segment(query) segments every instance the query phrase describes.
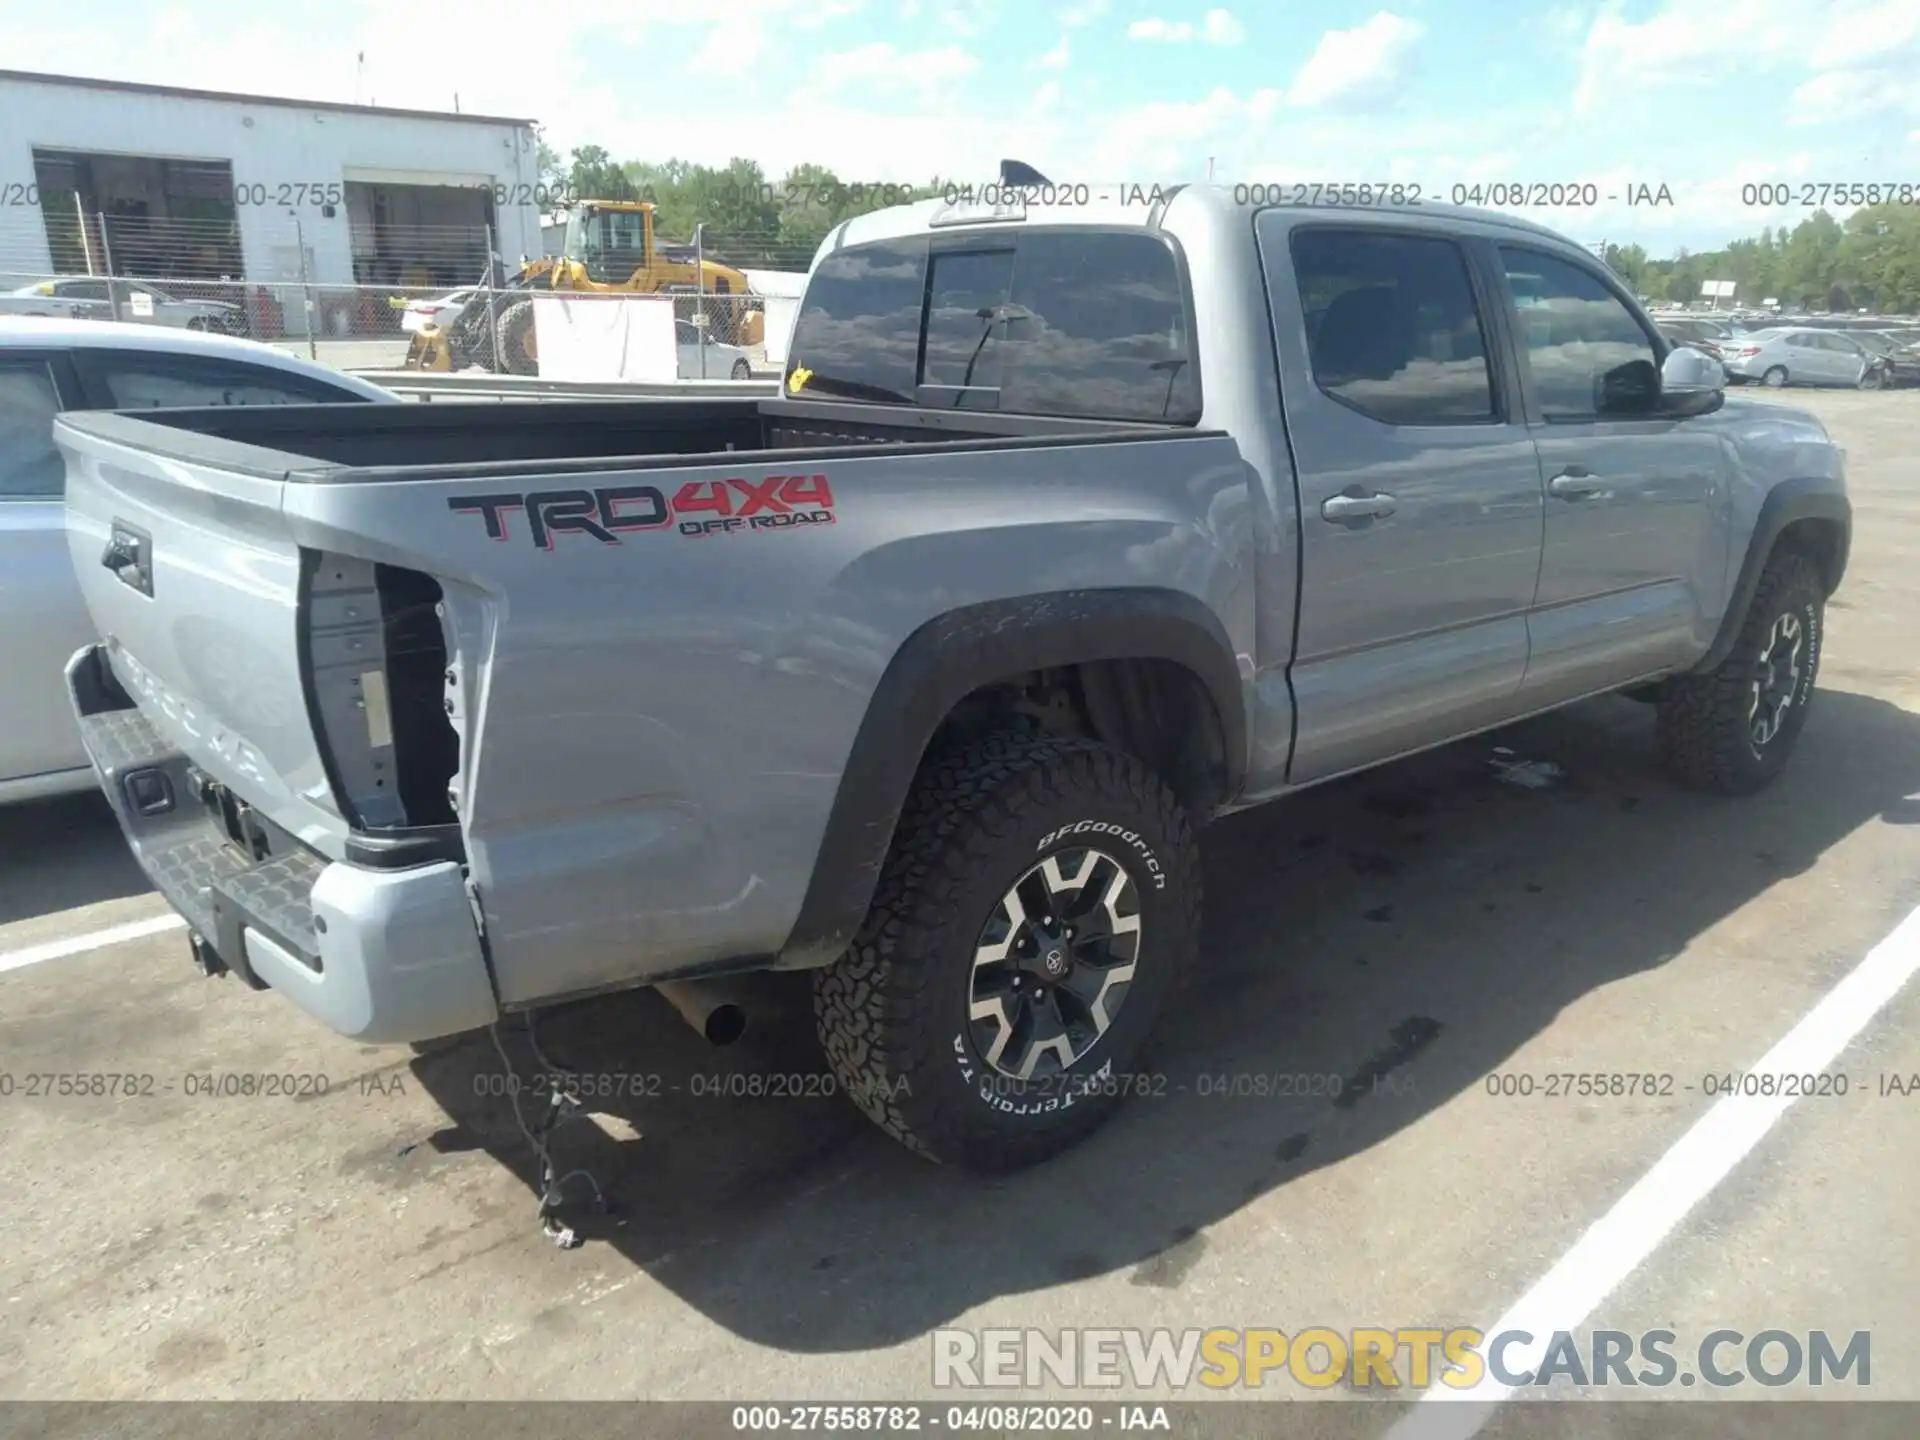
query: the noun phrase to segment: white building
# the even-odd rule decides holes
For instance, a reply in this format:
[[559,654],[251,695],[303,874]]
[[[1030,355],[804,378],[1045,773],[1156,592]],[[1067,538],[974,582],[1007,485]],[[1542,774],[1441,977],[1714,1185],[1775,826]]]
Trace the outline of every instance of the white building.
[[531,120],[263,97],[0,70],[0,285],[53,274],[112,272],[161,280],[455,285],[473,283],[485,265],[488,237],[510,264],[541,249],[537,140]]

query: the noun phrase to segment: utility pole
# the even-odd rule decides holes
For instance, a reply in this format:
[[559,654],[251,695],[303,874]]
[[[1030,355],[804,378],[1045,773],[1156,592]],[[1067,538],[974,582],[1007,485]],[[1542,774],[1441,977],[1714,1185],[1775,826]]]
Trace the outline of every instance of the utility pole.
[[704,302],[704,221],[696,224],[692,237],[696,254],[696,325],[702,380],[707,379],[707,319]]
[[103,209],[99,214],[101,226],[101,248],[109,295],[111,319],[117,322],[122,319],[119,295],[115,278],[115,268],[110,243],[107,214]]
[[303,230],[297,209],[290,211],[294,218],[305,327],[309,345],[310,358],[317,362],[317,343],[315,334],[316,312],[310,289]]

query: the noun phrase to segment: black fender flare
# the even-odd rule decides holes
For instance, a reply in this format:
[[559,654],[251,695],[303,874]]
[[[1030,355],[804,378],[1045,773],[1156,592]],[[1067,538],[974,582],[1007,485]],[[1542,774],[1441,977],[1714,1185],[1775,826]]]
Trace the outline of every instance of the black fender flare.
[[1809,519],[1834,524],[1839,536],[1827,578],[1829,595],[1837,589],[1845,573],[1850,550],[1852,513],[1849,499],[1830,479],[1811,477],[1784,481],[1774,487],[1765,498],[1747,544],[1744,558],[1713,644],[1705,657],[1694,668],[1694,673],[1705,673],[1718,668],[1732,651],[1764,569],[1782,533],[1789,525]]
[[1189,593],[1157,588],[1113,588],[1014,597],[957,608],[925,622],[900,645],[875,688],[843,772],[800,912],[780,954],[779,968],[804,968],[829,963],[845,949],[866,915],[911,785],[931,739],[956,704],[978,688],[1032,670],[1105,660],[1160,659],[1181,664],[1201,678],[1217,712],[1226,755],[1228,796],[1239,793],[1249,757],[1244,691],[1232,644],[1217,616]]

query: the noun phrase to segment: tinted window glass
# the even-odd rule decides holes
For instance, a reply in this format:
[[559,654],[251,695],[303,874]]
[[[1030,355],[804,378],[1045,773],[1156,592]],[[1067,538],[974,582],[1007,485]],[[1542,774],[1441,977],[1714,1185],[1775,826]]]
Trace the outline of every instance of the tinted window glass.
[[920,378],[923,385],[967,391],[943,403],[978,404],[981,398],[970,393],[976,386],[997,392],[1013,312],[1009,303],[1014,269],[1014,251],[1004,249],[989,251],[952,251],[933,254],[929,268],[925,356]]
[[265,367],[156,355],[100,355],[95,372],[119,409],[245,405],[301,404],[361,400],[356,394]]
[[0,499],[58,497],[63,491],[64,462],[52,438],[52,421],[60,409],[57,390],[50,373],[42,362],[0,362]]
[[1312,229],[1295,231],[1291,245],[1297,282],[1308,328],[1309,350],[1315,381],[1322,390],[1358,410],[1390,424],[1408,425],[1486,421],[1495,416],[1495,399],[1484,334],[1463,255],[1455,245],[1443,239],[1354,230]]
[[[1518,338],[1527,357],[1538,402],[1546,418],[1572,418],[1613,413],[1643,413],[1656,390],[1659,359],[1651,339],[1623,303],[1596,275],[1573,263],[1540,252],[1502,246],[1500,252],[1518,312]],[[1653,368],[1653,377],[1636,369],[1642,364]]]
[[821,261],[807,287],[790,346],[792,368],[812,371],[804,392],[809,395],[911,403],[916,381],[927,246],[924,238],[869,244],[837,251]]
[[109,298],[107,286],[105,280],[85,280],[62,283],[56,287],[57,294],[63,298],[94,300],[105,300]]
[[1201,414],[1201,398],[1185,298],[1174,253],[1159,237],[1142,234],[1042,230],[1021,237],[1014,269],[999,409],[1018,413],[1196,423]]
[[[1187,307],[1174,253],[1158,236],[1061,230],[980,237],[979,245],[942,245],[930,256],[926,238],[859,246],[827,257],[815,273],[794,331],[792,365],[812,371],[803,393],[1054,416],[1195,422],[1201,410]],[[925,353],[921,354],[923,300],[926,306]]]

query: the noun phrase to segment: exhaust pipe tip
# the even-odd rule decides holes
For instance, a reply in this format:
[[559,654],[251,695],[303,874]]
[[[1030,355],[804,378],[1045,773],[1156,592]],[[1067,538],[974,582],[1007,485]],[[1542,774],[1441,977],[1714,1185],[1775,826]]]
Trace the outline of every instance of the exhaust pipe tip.
[[720,1003],[708,1014],[702,1032],[705,1038],[716,1047],[730,1046],[741,1038],[747,1028],[747,1016],[744,1009],[734,1003]]
[[748,1010],[738,997],[734,989],[719,981],[675,981],[658,984],[655,989],[698,1034],[717,1047],[730,1046],[741,1038],[748,1026]]

